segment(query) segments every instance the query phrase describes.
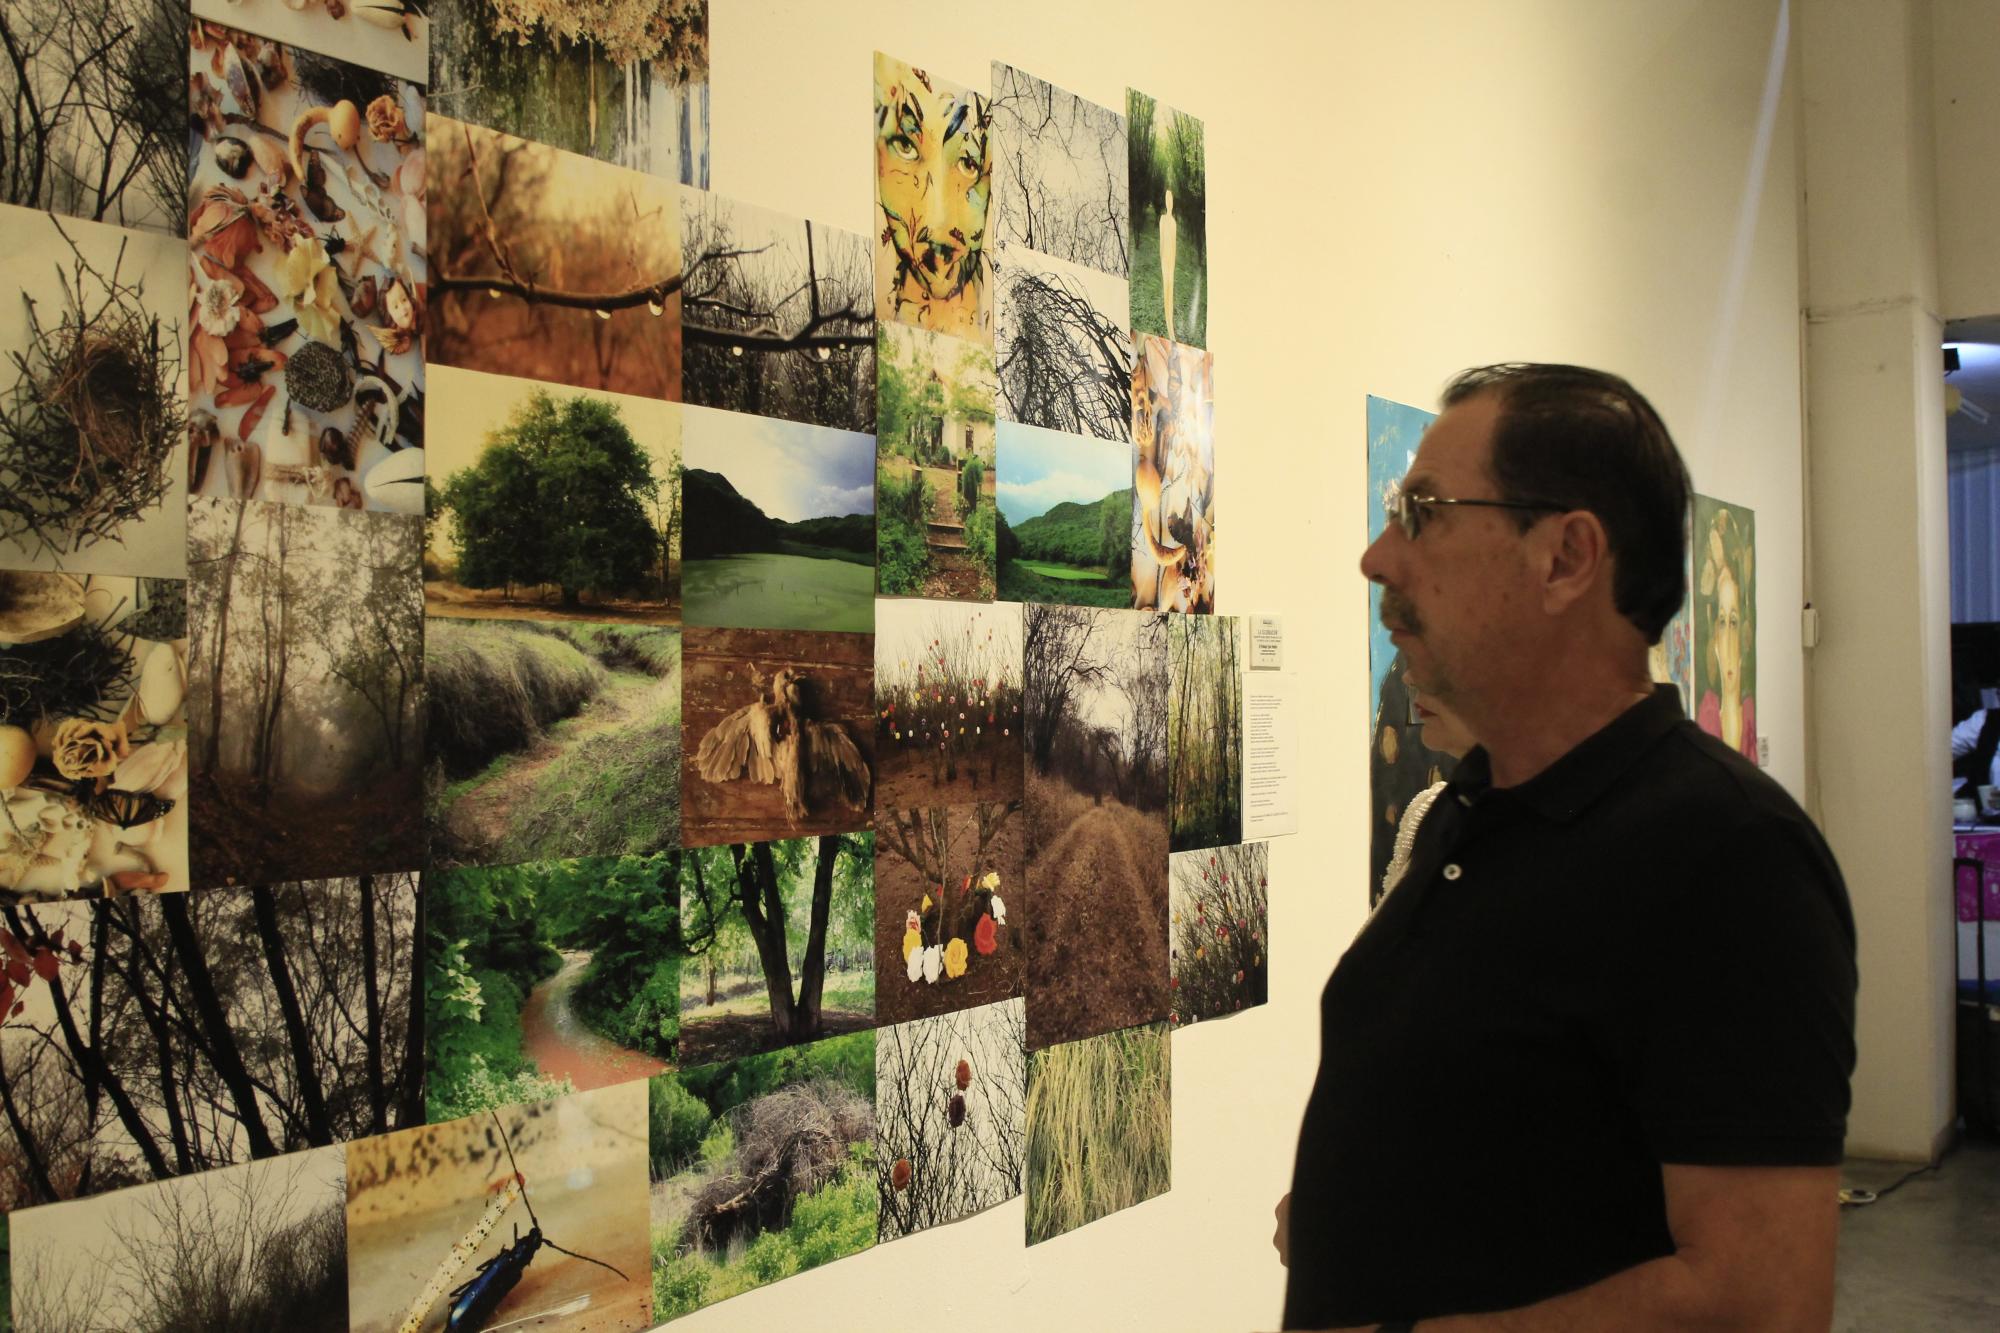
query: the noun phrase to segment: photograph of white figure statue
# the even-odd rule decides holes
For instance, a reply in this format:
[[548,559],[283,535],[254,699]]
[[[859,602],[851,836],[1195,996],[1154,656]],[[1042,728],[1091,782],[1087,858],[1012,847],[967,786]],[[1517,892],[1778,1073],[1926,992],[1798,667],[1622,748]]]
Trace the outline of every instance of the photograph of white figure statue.
[[1191,347],[1206,347],[1206,264],[1204,127],[1202,121],[1175,110],[1136,90],[1127,90],[1128,160],[1132,247],[1130,270],[1131,328],[1134,338],[1153,333]]

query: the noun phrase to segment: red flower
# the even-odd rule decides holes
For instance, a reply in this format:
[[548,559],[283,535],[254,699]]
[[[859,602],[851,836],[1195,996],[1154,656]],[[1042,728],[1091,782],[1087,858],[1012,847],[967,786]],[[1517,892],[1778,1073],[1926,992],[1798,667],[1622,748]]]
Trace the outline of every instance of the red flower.
[[892,1167],[892,1185],[895,1190],[900,1191],[905,1190],[909,1185],[912,1175],[912,1167],[910,1161],[906,1158],[899,1158]]
[[957,1063],[955,1073],[956,1086],[962,1091],[967,1089],[971,1080],[971,1068],[968,1060],[962,1058]]
[[966,1109],[965,1100],[963,1094],[953,1094],[948,1107],[948,1121],[951,1128],[958,1128],[964,1123]]
[[989,912],[982,914],[975,928],[974,937],[974,947],[980,955],[991,955],[997,947],[996,928],[993,918]]

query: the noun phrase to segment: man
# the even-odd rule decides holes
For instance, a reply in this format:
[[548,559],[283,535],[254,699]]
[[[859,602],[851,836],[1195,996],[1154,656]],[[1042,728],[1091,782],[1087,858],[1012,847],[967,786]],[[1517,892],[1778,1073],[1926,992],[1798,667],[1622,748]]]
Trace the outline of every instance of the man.
[[1285,1327],[1462,1330],[1826,1329],[1831,1321],[1838,1178],[1853,1062],[1854,930],[1843,883],[1822,838],[1780,786],[1685,719],[1676,690],[1649,682],[1647,652],[1683,599],[1688,473],[1651,405],[1620,378],[1571,366],[1507,365],[1469,371],[1454,380],[1360,568],[1384,589],[1381,612],[1420,692],[1445,704],[1479,740],[1419,828],[1406,875],[1342,958],[1322,996],[1322,1063],[1303,1126],[1282,1242],[1290,1240]]

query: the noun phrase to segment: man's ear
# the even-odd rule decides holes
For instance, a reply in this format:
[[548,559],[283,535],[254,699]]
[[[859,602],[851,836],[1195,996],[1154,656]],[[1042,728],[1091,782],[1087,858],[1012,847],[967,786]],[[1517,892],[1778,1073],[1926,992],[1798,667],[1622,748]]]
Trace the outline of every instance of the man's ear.
[[1540,563],[1543,585],[1544,610],[1558,615],[1589,596],[1601,584],[1608,595],[1613,561],[1607,534],[1600,519],[1590,511],[1576,510],[1557,515],[1538,526]]

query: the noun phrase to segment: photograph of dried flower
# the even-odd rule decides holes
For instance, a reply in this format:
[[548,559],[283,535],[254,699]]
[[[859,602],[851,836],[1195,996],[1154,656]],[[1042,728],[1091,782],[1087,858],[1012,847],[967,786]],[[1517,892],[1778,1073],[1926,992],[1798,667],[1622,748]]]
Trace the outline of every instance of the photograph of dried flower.
[[103,1197],[28,1209],[12,1215],[15,1326],[23,1330],[119,1330],[123,1333],[238,1333],[281,1328],[289,1333],[347,1333],[345,1149],[332,1147],[141,1186]]
[[1214,404],[1213,355],[1149,336],[1142,339],[1131,387],[1134,450],[1131,576],[1135,607],[1194,614],[1213,612],[1215,604]]
[[285,505],[203,498],[189,513],[190,748],[195,775],[190,840],[196,888],[420,867],[424,859],[423,778],[423,604],[417,577],[422,520],[393,514],[350,514]]
[[1026,1097],[1023,1001],[1013,1000],[884,1028],[876,1034],[876,1169],[880,1211],[878,1240],[886,1241],[974,1214],[1021,1194],[1025,1149],[1024,1105]]
[[[1021,247],[1122,279],[1127,274],[1129,245],[1127,142],[1125,119],[1119,112],[1087,101],[997,60],[992,67],[993,179],[997,242],[1004,246]],[[1125,327],[1122,306],[1116,326]]]
[[1172,851],[1179,852],[1242,841],[1242,661],[1240,617],[1177,615],[1169,618],[1168,755]]
[[678,187],[666,180],[440,116],[430,121],[427,141],[430,254],[433,260],[428,354],[434,363],[677,402],[681,396],[680,292],[682,279]]
[[1168,1025],[1162,1022],[1118,1031],[1029,1053],[1026,1115],[1026,1159],[1027,1243],[1034,1246],[1113,1213],[1168,1192],[1171,1180],[1171,1043]]
[[870,835],[864,833],[688,850],[680,865],[680,920],[685,953],[680,972],[680,1064],[691,1067],[875,1026],[876,979],[871,943],[875,917],[874,846]]
[[427,1105],[432,1124],[508,1105],[649,1077],[673,1067],[678,1024],[678,853],[592,858],[429,873],[426,879],[425,921]]
[[0,1131],[0,1202],[10,1208],[79,1197],[423,1123],[421,1003],[411,1010],[418,983],[416,876],[383,875],[354,880],[0,908],[0,946],[10,963],[0,991],[8,1015],[0,1027],[0,1099],[13,1109]]
[[1137,90],[1127,89],[1128,162],[1132,250],[1130,268],[1131,328],[1134,336],[1158,335],[1191,347],[1206,347],[1205,133],[1203,123]]
[[1173,995],[1169,1023],[1178,1027],[1264,1004],[1268,998],[1267,917],[1269,861],[1268,844],[1259,842],[1172,854],[1170,859],[1171,891],[1170,959]]
[[190,152],[188,364],[191,383],[190,494],[408,514],[423,513],[425,217],[424,99],[419,85],[212,23],[193,25],[189,50]]
[[[449,1321],[469,1329],[535,1328],[573,1333],[633,1333],[651,1326],[647,1213],[647,1084],[635,1081],[549,1100],[523,1104],[357,1142],[347,1149],[346,1199],[349,1327],[354,1333],[444,1329]],[[518,1238],[525,1241],[538,1228],[543,1244],[529,1248],[512,1284],[484,1282],[475,1290],[461,1290]]]
[[1024,854],[1024,820],[1018,803],[882,810],[877,816],[874,954],[877,977],[876,1012],[878,1023],[898,1023],[988,1004],[1022,995],[1026,970],[1021,909],[1027,901]]
[[875,440],[873,435],[690,405],[684,410],[686,527],[682,540],[686,622],[690,625],[868,632],[875,624]]
[[678,624],[680,619],[681,461],[682,410],[673,403],[436,366],[431,372],[436,427],[430,447],[430,506],[425,525],[424,594],[431,616]]
[[686,276],[682,293],[684,399],[691,404],[801,421],[846,431],[873,433],[875,421],[875,321],[867,237],[764,209],[711,193],[689,190],[682,193],[681,227]]
[[1022,777],[1020,666],[1022,658],[1021,607],[1007,602],[978,606],[914,600],[881,602],[876,611],[875,678],[877,777],[875,801],[878,809],[1019,800]]
[[194,17],[230,24],[271,39],[419,83],[427,82],[431,28],[426,0],[192,0]]
[[1015,245],[1002,245],[998,265],[998,308],[995,346],[999,391],[998,407],[1001,418],[1074,434],[1124,442],[1130,439],[1130,386],[1134,358],[1131,338],[1125,330],[1127,302],[1126,281],[1035,254]]
[[1127,607],[1131,600],[1132,457],[1128,445],[1047,431],[1037,427],[1002,421],[997,428],[998,595],[1006,600],[1112,607]]
[[186,585],[181,581],[0,571],[0,814],[0,901],[184,891],[189,888]]
[[430,866],[496,865],[574,856],[645,855],[679,846],[680,789],[680,631],[672,627],[556,621],[535,622],[430,620],[425,627],[424,660],[428,708],[426,781]]
[[547,0],[430,0],[430,94],[439,113],[705,190],[709,183],[708,0],[590,0],[560,4]]
[[0,225],[10,240],[0,259],[0,565],[85,573],[179,575],[185,563],[187,381],[183,369],[184,318],[178,302],[185,245],[173,238],[0,205]]
[[862,1032],[658,1078],[649,1087],[653,1317],[663,1322],[868,1248],[877,1241],[878,1211],[875,1165],[876,1033]]
[[183,233],[186,183],[186,91],[182,64],[188,24],[188,7],[166,0],[17,0],[0,13],[0,40],[12,58],[0,68],[0,201],[121,226],[143,228],[178,237]]
[[1168,1010],[1167,907],[1167,758],[1168,632],[1165,616],[1081,607],[1031,605],[1024,609],[1024,690],[1028,753],[1025,808],[1028,834],[1027,879],[1035,891],[1022,942],[1028,961],[1028,1038],[1031,1049],[1164,1018]]
[[990,101],[983,92],[936,78],[924,70],[878,52],[874,56],[874,134],[877,195],[875,289],[878,318],[991,345],[993,329],[990,257],[986,251],[992,186]]
[[990,348],[900,325],[884,324],[879,329],[876,505],[878,536],[878,590],[882,595],[990,602],[994,594],[995,528],[995,378]]
[[683,715],[686,753],[683,768],[683,844],[691,847],[867,829],[874,780],[873,641],[867,634],[691,628],[684,635]]

